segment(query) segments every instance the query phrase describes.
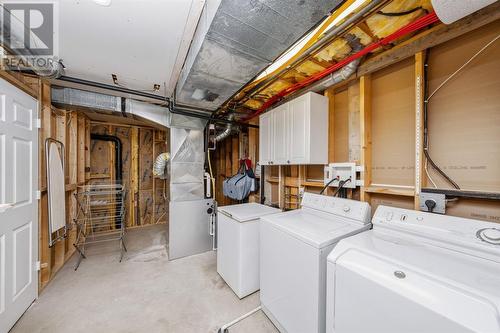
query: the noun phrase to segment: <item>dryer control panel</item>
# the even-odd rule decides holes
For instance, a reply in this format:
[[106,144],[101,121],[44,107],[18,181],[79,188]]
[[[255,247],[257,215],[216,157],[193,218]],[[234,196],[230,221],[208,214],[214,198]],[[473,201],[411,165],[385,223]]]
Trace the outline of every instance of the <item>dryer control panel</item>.
[[303,196],[301,206],[341,216],[364,223],[370,223],[371,217],[371,209],[369,203],[323,195],[306,192]]

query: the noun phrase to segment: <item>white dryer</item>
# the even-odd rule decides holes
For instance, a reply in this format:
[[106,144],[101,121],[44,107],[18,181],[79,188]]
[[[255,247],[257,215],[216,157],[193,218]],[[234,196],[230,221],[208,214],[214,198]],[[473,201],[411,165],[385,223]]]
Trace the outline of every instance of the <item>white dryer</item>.
[[328,256],[327,333],[366,332],[379,333],[424,332],[428,333],[500,332],[500,224],[380,206],[373,217],[373,230],[342,240]]
[[259,290],[259,221],[260,217],[271,214],[280,213],[280,209],[275,208],[256,203],[247,203],[235,205],[218,207],[217,236],[217,271],[240,299],[250,294]]
[[370,229],[370,207],[367,203],[309,193],[305,193],[302,202],[302,209],[261,217],[261,245],[260,256],[261,268],[260,293],[261,305],[264,312],[281,332],[296,333],[325,333],[326,295],[326,257],[340,239]]

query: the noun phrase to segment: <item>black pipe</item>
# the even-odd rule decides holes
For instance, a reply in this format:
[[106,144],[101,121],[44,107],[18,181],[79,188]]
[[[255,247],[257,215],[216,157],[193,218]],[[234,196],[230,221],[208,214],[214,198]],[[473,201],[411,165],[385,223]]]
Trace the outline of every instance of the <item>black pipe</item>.
[[[110,135],[99,134],[95,134],[91,133],[91,140],[112,142],[114,143],[115,151],[115,182],[121,184],[123,176],[122,153],[122,142],[118,137]],[[117,229],[121,228],[121,221],[119,216],[117,214],[115,221],[115,228]],[[121,200],[120,194],[117,194],[116,197],[117,200]]]
[[203,119],[208,120],[211,122],[228,124],[229,123],[239,126],[243,127],[256,128],[260,128],[258,127],[260,126],[251,124],[228,120],[228,119],[215,118],[210,115],[208,115],[200,114],[191,110],[186,110],[186,109],[175,106],[172,108],[170,108],[170,112],[174,114],[176,114]]
[[62,76],[57,80],[78,84],[85,85],[97,88],[115,91],[127,94],[135,95],[144,97],[169,103],[169,98],[149,93],[142,91],[130,89],[114,85],[110,85],[92,81],[71,77],[66,76]]
[[448,197],[461,198],[459,197],[466,198],[470,198],[490,200],[500,200],[500,193],[496,192],[471,191],[467,190],[446,189],[432,188],[421,188],[422,193],[433,193],[444,194]]

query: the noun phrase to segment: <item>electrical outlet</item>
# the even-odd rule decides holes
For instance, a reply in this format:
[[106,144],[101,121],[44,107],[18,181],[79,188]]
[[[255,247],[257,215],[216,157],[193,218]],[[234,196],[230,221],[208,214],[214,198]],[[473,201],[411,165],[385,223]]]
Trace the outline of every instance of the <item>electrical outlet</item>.
[[422,211],[443,214],[445,214],[446,202],[446,198],[445,194],[437,193],[421,192],[419,196],[420,205],[419,208]]

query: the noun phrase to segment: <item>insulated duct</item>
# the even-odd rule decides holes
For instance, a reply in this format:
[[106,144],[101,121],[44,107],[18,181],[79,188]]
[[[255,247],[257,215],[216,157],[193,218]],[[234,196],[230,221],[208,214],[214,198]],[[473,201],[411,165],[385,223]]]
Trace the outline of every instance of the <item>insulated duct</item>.
[[181,104],[197,107],[213,111],[229,98],[273,61],[340,4],[342,0],[305,0],[299,1],[277,0],[207,0],[176,88],[176,100]]
[[165,127],[169,127],[172,119],[172,115],[167,107],[159,105],[111,95],[71,88],[52,87],[51,93],[52,95],[52,103],[58,105],[79,107],[92,109],[93,111],[113,115],[130,117],[136,119],[149,121]]
[[[361,58],[358,58],[340,69],[314,84],[310,86],[303,90],[301,90],[296,94],[291,95],[290,98],[293,98],[297,96],[311,91],[316,92],[324,90],[330,87],[346,80],[354,74],[355,74],[358,67],[361,61]],[[362,50],[363,46],[360,41],[356,36],[352,35],[347,35],[345,39],[350,47],[352,54],[356,53]]]

